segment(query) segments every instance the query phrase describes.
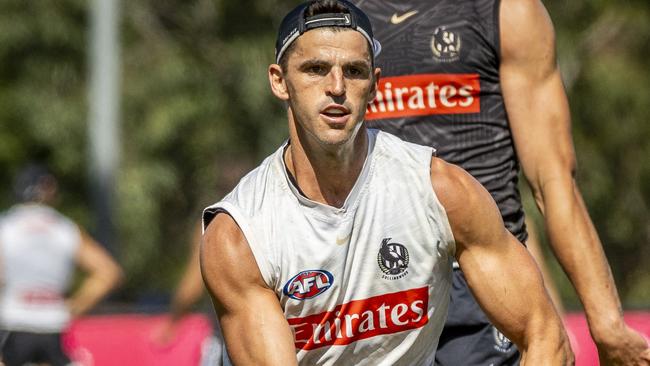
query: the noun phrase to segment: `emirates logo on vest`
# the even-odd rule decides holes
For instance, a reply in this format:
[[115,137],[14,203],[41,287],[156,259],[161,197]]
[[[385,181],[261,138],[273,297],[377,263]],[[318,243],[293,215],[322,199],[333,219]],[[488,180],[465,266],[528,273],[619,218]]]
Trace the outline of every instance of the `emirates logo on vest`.
[[294,334],[294,340],[296,349],[310,350],[333,345],[346,345],[363,339],[415,329],[422,327],[428,323],[428,286],[394,293],[381,295],[361,300],[354,300],[344,304],[338,305],[332,310],[304,317],[287,319]]
[[442,114],[463,114],[480,112],[480,89],[479,74],[418,74],[414,75],[397,76],[381,78],[375,99],[368,105],[365,120],[383,119]]

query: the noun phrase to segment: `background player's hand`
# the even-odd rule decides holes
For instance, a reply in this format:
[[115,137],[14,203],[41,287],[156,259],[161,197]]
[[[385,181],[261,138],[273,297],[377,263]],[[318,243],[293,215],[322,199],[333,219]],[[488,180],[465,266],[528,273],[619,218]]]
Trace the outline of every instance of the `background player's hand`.
[[650,366],[650,350],[647,342],[644,337],[634,330],[624,324],[618,331],[612,330],[605,336],[602,342],[597,343],[598,352],[601,366]]

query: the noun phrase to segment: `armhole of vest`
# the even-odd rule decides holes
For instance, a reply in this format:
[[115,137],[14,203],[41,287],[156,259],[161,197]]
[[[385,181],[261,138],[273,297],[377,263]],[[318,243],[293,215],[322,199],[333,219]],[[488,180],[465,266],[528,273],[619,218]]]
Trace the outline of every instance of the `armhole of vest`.
[[241,210],[230,202],[222,201],[205,209],[203,213],[203,233],[207,227],[217,214],[221,213],[229,215],[239,227],[247,241],[263,279],[265,283],[270,289],[274,289],[273,271],[268,261],[270,257],[264,247],[259,244],[253,231],[250,226],[246,216],[242,214]]
[[439,226],[444,236],[447,253],[450,255],[452,260],[455,261],[456,246],[454,237],[445,208],[444,207],[437,196],[435,190],[431,181],[431,159],[436,157],[436,152],[434,148],[431,154],[429,162],[429,167],[427,170],[429,179],[428,179],[430,191],[432,195],[433,207],[438,215],[438,216],[442,222],[439,223]]
[[493,9],[493,19],[494,27],[493,42],[498,62],[500,65],[501,59],[500,33],[500,8],[501,0],[494,0]]

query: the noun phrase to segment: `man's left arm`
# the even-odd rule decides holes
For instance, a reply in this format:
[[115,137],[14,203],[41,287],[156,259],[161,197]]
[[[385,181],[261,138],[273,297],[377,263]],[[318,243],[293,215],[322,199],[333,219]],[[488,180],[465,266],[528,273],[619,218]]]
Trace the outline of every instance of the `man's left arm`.
[[573,284],[584,306],[591,333],[598,347],[601,360],[607,364],[646,365],[650,362],[650,352],[644,338],[624,324],[620,302],[612,275],[600,241],[588,213],[574,178],[576,164],[571,132],[569,106],[556,60],[554,30],[548,14],[539,0],[503,0],[501,4],[500,20],[502,57],[500,70],[502,89],[516,149],[525,175],[531,186],[538,206],[543,214],[553,251]]
[[431,167],[432,185],[440,202],[444,207],[456,246],[455,254],[471,291],[484,312],[495,326],[517,345],[521,354],[521,365],[573,365],[573,355],[562,323],[545,290],[542,279],[533,259],[521,243],[505,228],[498,209],[490,194],[478,182],[462,169],[434,158]]

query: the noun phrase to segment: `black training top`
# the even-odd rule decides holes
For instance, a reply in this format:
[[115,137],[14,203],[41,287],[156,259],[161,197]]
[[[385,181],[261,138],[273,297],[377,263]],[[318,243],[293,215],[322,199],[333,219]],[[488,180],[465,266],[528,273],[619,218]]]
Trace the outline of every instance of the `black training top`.
[[353,1],[368,14],[373,25],[375,37],[383,47],[375,62],[383,70],[376,99],[368,109],[366,119],[368,126],[392,133],[406,140],[436,148],[440,158],[464,168],[486,187],[497,203],[508,229],[523,243],[527,238],[521,201],[517,185],[519,168],[499,82],[500,47],[499,42],[499,0],[445,0],[393,1],[358,0]]

